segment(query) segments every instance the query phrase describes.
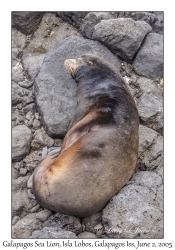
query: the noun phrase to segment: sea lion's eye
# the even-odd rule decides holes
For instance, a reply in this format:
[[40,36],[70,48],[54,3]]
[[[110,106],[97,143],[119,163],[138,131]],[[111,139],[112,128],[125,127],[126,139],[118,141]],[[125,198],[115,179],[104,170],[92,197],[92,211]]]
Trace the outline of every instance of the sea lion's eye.
[[91,66],[93,65],[93,62],[92,61],[88,61],[88,65]]

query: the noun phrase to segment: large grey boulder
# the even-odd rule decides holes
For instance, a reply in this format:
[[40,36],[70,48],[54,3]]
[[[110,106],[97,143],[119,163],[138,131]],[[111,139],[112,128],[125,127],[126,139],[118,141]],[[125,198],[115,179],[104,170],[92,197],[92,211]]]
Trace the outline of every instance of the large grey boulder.
[[31,134],[31,130],[27,127],[24,125],[20,125],[15,127],[12,129],[12,159],[16,161],[19,160],[23,159],[29,152],[30,150],[30,144],[32,136]]
[[94,27],[92,38],[99,41],[107,46],[109,49],[115,53],[124,60],[129,61],[131,62],[139,48],[140,48],[142,42],[147,33],[151,31],[152,29],[150,25],[143,21],[134,21],[133,19],[129,18],[117,18],[119,19],[115,19],[103,20]]
[[162,201],[163,197],[163,193],[161,188],[162,184],[162,180],[160,176],[152,172],[148,172],[142,171],[133,176],[130,184],[124,187],[118,194],[114,196],[102,212],[103,213],[102,217],[106,233],[111,238],[163,238],[163,203]]
[[124,11],[117,12],[119,11],[107,12],[109,11],[101,12],[96,12],[92,11],[94,12],[89,12],[84,18],[82,22],[81,31],[86,37],[91,38],[94,30],[94,26],[100,22],[102,20],[114,19],[121,18],[131,18],[136,21],[144,21],[149,24],[156,33],[164,34],[163,33],[163,12],[156,12],[152,13],[148,12],[138,12]]
[[45,12],[41,12],[23,11],[13,11],[12,14],[12,27],[17,29],[23,33],[23,34],[28,35],[34,32],[37,28],[41,20],[44,13]]
[[163,77],[163,35],[154,33],[149,33],[151,34],[148,34],[141,48],[136,56],[133,64],[133,68],[135,72],[139,75],[147,77],[152,79],[159,78]]
[[110,62],[115,68],[120,69],[120,64],[118,60],[106,47],[102,45],[98,42],[90,40],[75,36],[71,36],[60,41],[57,45],[52,51],[47,54],[45,58],[39,74],[35,81],[36,91],[36,100],[39,110],[41,114],[42,120],[43,125],[47,132],[51,136],[64,136],[67,131],[70,121],[74,114],[77,103],[77,91],[75,82],[68,73],[64,67],[64,61],[69,58],[76,58],[86,53],[96,54],[104,58]]

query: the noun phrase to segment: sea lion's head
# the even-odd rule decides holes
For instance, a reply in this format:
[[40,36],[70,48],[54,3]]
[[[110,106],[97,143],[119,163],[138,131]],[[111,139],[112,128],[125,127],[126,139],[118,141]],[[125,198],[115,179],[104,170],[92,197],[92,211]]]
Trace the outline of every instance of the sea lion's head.
[[64,63],[64,65],[72,77],[76,81],[78,82],[80,79],[85,78],[83,79],[91,78],[91,79],[95,77],[96,78],[99,76],[104,79],[107,77],[111,77],[115,74],[115,70],[111,64],[110,64],[104,59],[96,55],[90,54],[86,54],[76,59],[66,59]]

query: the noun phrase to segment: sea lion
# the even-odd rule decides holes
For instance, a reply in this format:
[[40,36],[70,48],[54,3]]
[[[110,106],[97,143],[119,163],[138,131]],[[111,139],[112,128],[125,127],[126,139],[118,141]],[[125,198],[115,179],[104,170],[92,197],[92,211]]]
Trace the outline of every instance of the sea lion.
[[33,192],[38,203],[44,207],[53,211],[80,217],[86,217],[101,210],[114,195],[124,186],[134,173],[137,159],[138,149],[138,135],[139,117],[135,102],[123,80],[119,72],[105,60],[95,55],[86,54],[77,59],[67,59],[64,64],[68,71],[77,83],[78,91],[78,103],[75,115],[72,120],[68,131],[64,139],[59,156],[57,154],[49,155],[38,165],[34,171],[33,180]]

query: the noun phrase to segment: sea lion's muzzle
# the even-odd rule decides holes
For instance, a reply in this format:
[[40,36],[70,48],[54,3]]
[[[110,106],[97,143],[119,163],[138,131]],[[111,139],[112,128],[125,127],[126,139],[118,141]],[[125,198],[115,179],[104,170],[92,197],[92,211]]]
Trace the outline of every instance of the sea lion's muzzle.
[[70,74],[73,76],[76,70],[78,65],[77,64],[76,59],[66,59],[64,63],[64,65]]

